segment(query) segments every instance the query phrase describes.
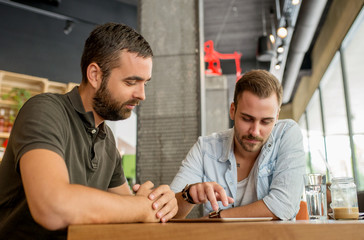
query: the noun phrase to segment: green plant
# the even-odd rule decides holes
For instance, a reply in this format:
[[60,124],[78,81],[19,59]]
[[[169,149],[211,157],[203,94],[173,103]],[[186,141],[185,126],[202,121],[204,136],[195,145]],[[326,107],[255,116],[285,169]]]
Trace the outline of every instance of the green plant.
[[13,88],[7,93],[2,95],[2,99],[6,100],[8,99],[13,100],[16,104],[14,110],[15,110],[15,114],[14,115],[10,115],[10,121],[13,122],[15,118],[15,115],[20,109],[27,100],[31,97],[31,93],[27,90],[22,88]]

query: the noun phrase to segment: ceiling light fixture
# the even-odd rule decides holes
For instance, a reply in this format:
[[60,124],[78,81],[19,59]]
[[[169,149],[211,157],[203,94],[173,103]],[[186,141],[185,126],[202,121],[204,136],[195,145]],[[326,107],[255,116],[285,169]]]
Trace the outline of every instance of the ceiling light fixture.
[[274,54],[273,46],[268,36],[260,36],[258,40],[257,52],[256,57],[258,61],[267,62],[268,62],[273,58]]
[[284,52],[284,50],[285,50],[283,45],[279,45],[281,46],[278,46],[277,51],[277,53],[281,53],[280,54]]
[[64,34],[66,35],[70,34],[73,29],[74,23],[74,22],[70,20],[66,20],[66,23],[64,29]]
[[258,61],[267,62],[271,61],[274,55],[273,43],[270,38],[270,37],[267,36],[266,26],[266,22],[264,8],[262,8],[262,19],[263,31],[263,35],[258,38],[258,41],[256,53],[256,58]]
[[286,27],[281,27],[277,29],[277,36],[283,39],[287,37],[288,33],[288,31]]
[[275,66],[275,69],[278,70],[281,68],[281,62],[277,62]]
[[292,0],[292,5],[298,5],[300,2],[300,0]]
[[272,43],[273,44],[275,44],[275,38],[273,34],[270,34],[269,36],[270,40]]
[[271,6],[270,11],[270,18],[271,32],[270,37],[271,41],[273,44],[274,45],[276,41],[276,37],[275,33],[276,35],[275,20],[274,10]]

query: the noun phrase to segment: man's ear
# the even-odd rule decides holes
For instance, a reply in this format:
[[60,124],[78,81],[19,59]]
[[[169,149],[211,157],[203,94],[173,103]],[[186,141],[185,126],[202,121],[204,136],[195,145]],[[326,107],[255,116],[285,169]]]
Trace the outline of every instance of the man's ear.
[[234,120],[235,114],[235,106],[234,102],[232,102],[230,108],[230,119],[233,120]]
[[100,86],[102,78],[102,72],[100,68],[97,63],[93,62],[92,63],[91,62],[87,68],[87,75],[88,81],[93,88],[98,89],[99,85]]

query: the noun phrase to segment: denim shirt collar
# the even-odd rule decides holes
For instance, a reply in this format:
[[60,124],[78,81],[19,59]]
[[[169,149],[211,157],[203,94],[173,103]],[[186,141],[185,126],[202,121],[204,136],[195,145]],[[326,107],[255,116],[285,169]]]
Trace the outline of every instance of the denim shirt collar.
[[224,141],[223,146],[223,152],[218,160],[220,162],[225,162],[229,160],[232,165],[232,159],[235,159],[234,154],[234,127],[230,129],[229,130],[228,137],[226,141]]
[[274,127],[273,130],[270,135],[267,141],[262,147],[261,151],[257,158],[258,162],[258,168],[260,169],[264,164],[266,162],[270,160],[271,159],[266,157],[274,148]]

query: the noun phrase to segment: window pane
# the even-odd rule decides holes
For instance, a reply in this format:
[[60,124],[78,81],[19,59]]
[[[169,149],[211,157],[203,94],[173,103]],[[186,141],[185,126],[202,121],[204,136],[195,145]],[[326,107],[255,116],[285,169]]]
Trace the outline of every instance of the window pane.
[[341,177],[348,176],[352,177],[353,175],[351,156],[350,141],[348,135],[332,135],[326,137],[327,158],[332,172],[332,177]]
[[341,66],[339,55],[339,53],[337,53],[330,64],[320,84],[322,97],[323,111],[325,126],[326,135],[334,135],[343,134],[348,135],[348,128],[346,111],[344,91]]
[[313,172],[313,171],[311,163],[310,150],[308,138],[307,124],[306,121],[306,114],[304,113],[300,119],[298,123],[301,129],[302,134],[303,138],[303,144],[305,153],[306,165],[306,172],[309,173]]
[[350,31],[344,42],[344,47],[343,51],[348,84],[349,96],[352,114],[352,121],[355,149],[355,154],[357,161],[358,174],[360,182],[357,184],[362,191],[364,188],[364,119],[364,109],[363,105],[364,101],[364,79],[363,75],[364,51],[364,12],[362,10]]
[[357,162],[357,167],[359,182],[357,185],[358,189],[362,191],[364,190],[364,135],[362,134],[354,134],[353,139],[354,137],[355,150]]
[[346,111],[344,90],[343,83],[340,59],[339,57],[339,53],[337,53],[330,64],[321,82],[321,90],[323,109],[323,113],[325,125],[327,157],[327,160],[332,171],[332,177],[349,176],[353,176],[352,168],[351,153]]
[[324,162],[325,150],[323,134],[322,127],[321,115],[319,97],[318,90],[316,90],[308,105],[307,110],[308,125],[309,133],[308,131],[309,140],[309,144],[311,152],[311,159],[312,169],[314,173],[319,173],[326,174],[326,167]]
[[350,34],[351,41],[349,41],[344,50],[345,64],[348,79],[348,83],[351,107],[352,113],[352,117],[353,131],[356,133],[364,133],[364,110],[363,106],[364,100],[364,80],[363,76],[364,56],[364,18],[362,18],[359,25],[354,33]]

